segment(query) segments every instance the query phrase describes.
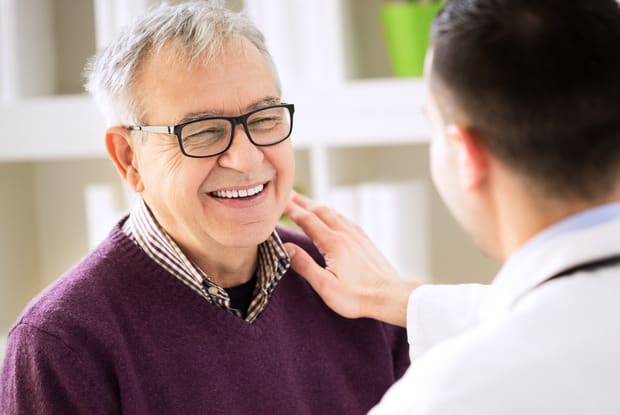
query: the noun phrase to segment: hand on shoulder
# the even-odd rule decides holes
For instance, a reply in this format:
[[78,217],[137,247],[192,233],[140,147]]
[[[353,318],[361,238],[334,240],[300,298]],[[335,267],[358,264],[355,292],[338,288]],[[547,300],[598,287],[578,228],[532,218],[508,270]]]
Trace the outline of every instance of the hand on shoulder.
[[362,229],[331,208],[318,204],[299,194],[293,193],[290,198],[286,210],[287,215],[311,238],[325,259],[326,267],[322,268],[300,247],[292,243],[285,244],[293,269],[307,280],[330,308],[340,315],[350,318],[370,317],[404,327],[406,323],[406,309],[409,296],[414,289],[422,284],[417,281],[401,279],[394,268],[375,246]]

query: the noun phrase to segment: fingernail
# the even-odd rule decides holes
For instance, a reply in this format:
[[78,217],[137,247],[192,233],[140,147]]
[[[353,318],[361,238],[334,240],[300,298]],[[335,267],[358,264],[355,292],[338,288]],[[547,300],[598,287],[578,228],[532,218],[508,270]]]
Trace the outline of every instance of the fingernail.
[[287,245],[286,249],[287,253],[289,257],[289,258],[293,258],[296,253],[296,250],[292,247],[288,247]]

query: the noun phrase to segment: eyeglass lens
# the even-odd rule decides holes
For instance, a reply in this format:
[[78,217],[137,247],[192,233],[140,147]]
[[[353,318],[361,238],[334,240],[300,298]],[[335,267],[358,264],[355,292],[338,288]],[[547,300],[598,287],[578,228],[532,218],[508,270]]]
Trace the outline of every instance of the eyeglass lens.
[[[206,156],[220,153],[226,149],[233,135],[233,124],[230,120],[214,118],[215,119],[201,120],[185,125],[181,131],[182,147],[187,154],[195,156]],[[269,107],[256,112],[247,118],[247,127],[251,140],[258,145],[269,145],[274,144],[284,139],[290,134],[291,120],[289,109],[285,107]]]

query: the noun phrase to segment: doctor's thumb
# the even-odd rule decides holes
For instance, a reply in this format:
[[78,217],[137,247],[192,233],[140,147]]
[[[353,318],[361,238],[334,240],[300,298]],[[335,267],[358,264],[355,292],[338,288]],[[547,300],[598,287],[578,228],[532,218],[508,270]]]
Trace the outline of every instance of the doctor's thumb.
[[302,248],[295,244],[287,242],[284,246],[290,258],[292,269],[304,278],[317,290],[316,284],[321,274],[324,270],[321,266],[317,264],[313,258]]

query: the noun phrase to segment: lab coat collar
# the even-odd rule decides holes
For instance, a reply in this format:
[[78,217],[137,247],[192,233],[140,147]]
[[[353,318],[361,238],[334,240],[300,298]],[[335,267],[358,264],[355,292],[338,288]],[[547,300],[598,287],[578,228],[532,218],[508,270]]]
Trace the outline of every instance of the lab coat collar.
[[[484,320],[499,317],[508,311],[519,301],[547,279],[570,268],[595,260],[601,259],[620,254],[620,217],[615,215],[604,220],[591,223],[584,227],[565,226],[571,222],[575,222],[574,218],[570,218],[555,225],[538,235],[528,242],[507,260],[491,285],[492,291],[480,308],[480,319]],[[617,210],[620,204],[609,205]],[[556,231],[562,228],[562,232]]]

